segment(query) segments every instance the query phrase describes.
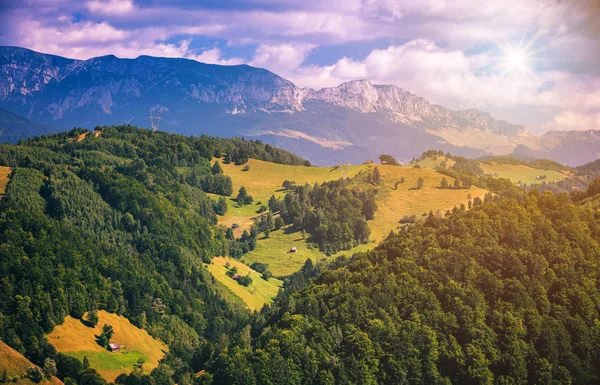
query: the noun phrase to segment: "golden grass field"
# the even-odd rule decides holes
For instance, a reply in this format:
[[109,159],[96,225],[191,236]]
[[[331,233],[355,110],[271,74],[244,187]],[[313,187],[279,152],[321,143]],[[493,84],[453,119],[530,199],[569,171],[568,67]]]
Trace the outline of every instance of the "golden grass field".
[[[207,267],[209,271],[215,278],[219,282],[236,295],[242,299],[250,310],[260,310],[265,304],[270,303],[277,294],[283,282],[275,278],[271,278],[267,281],[263,280],[260,273],[253,270],[243,263],[235,259],[228,257],[215,257]],[[253,281],[248,287],[238,284],[239,283],[225,274],[228,270],[225,266],[228,262],[231,267],[236,266],[239,274],[243,276],[249,273]]]
[[[98,325],[94,328],[86,326],[79,320],[67,316],[63,324],[56,326],[52,332],[47,336],[48,340],[59,352],[76,357],[81,360],[87,355],[91,367],[97,370],[107,381],[112,382],[119,374],[131,372],[135,363],[142,357],[145,361],[143,368],[144,372],[148,373],[157,366],[159,361],[168,349],[167,345],[149,335],[148,332],[133,325],[125,317],[103,311],[98,311]],[[126,347],[123,352],[112,353],[96,343],[96,335],[100,335],[104,324],[113,325],[114,333],[110,343],[117,343]]]
[[[480,166],[486,174],[492,174],[497,173],[498,177],[509,178],[514,184],[519,182],[528,184],[538,184],[544,182],[551,182],[561,180],[568,176],[560,172],[551,170],[542,170],[523,165],[497,164],[493,161],[491,165],[480,162]],[[548,177],[543,180],[537,180],[535,176],[545,175]]]
[[2,166],[0,166],[0,196],[2,196],[6,193],[6,189],[7,185],[10,180],[9,176],[12,171],[12,169],[8,167]]
[[[253,159],[249,159],[248,163],[244,165],[225,164],[220,161],[224,174],[232,177],[233,187],[233,194],[228,200],[228,211],[226,215],[219,218],[219,223],[229,227],[234,223],[240,224],[240,228],[234,233],[238,236],[253,223],[252,218],[256,216],[261,205],[268,206],[268,200],[274,193],[276,197],[283,196],[282,183],[286,180],[294,181],[298,184],[311,183],[321,183],[325,181],[338,179],[342,177],[341,171],[332,167],[312,167],[284,165]],[[250,195],[254,196],[254,204],[239,206],[235,200],[241,186],[245,187]],[[366,165],[349,165],[347,174],[350,178],[367,167]],[[247,164],[250,168],[247,172],[242,170]],[[210,194],[216,200],[218,195]]]
[[[483,197],[487,191],[476,187],[469,189],[437,189],[444,175],[427,168],[416,169],[409,167],[401,167],[389,165],[358,165],[349,167],[348,175],[353,176],[362,170],[368,170],[378,166],[382,179],[378,200],[378,208],[374,220],[369,222],[372,233],[371,238],[376,242],[361,246],[349,252],[372,248],[392,230],[396,229],[399,225],[398,221],[405,215],[419,215],[425,212],[450,209],[468,202],[467,195],[471,194],[473,199],[477,196]],[[301,183],[307,181],[320,182],[341,177],[339,170],[331,171],[332,167],[295,167],[264,162],[250,159],[250,171],[241,171],[243,166],[223,165],[225,174],[231,176],[235,187],[244,185],[251,194],[266,204],[272,193],[282,197],[281,185],[284,180],[292,180]],[[257,261],[267,264],[275,276],[285,276],[297,271],[309,257],[315,261],[327,257],[316,249],[310,249],[299,232],[288,233],[281,230],[271,232],[270,239],[258,239],[256,249],[243,256],[242,261],[248,264]],[[257,215],[255,212],[238,210],[219,218],[219,223],[229,226],[236,222],[247,229],[253,223],[252,218]],[[426,181],[422,190],[414,189],[420,176]],[[398,186],[398,190],[394,190],[394,184],[403,177],[407,180]],[[298,253],[289,253],[290,247],[298,247]],[[362,186],[367,187],[366,182],[358,182]],[[451,184],[454,179],[446,177]],[[285,172],[290,167],[290,173]]]
[[[446,178],[451,185],[454,179],[426,168],[417,169],[408,167],[404,167],[380,165],[379,168],[382,182],[379,189],[378,208],[373,221],[369,221],[369,226],[371,230],[371,239],[376,240],[374,246],[393,230],[399,226],[399,221],[403,216],[414,214],[418,216],[431,211],[435,213],[439,210],[443,214],[448,209],[468,203],[468,195],[471,194],[472,200],[476,197],[482,197],[489,191],[473,186],[469,189],[440,189],[441,179]],[[423,178],[424,184],[423,189],[416,189],[418,178]],[[397,191],[393,185],[403,177],[405,178],[405,182],[398,185]]]
[[[20,376],[26,373],[27,369],[35,365],[17,351],[13,349],[4,342],[0,340],[0,373],[6,371],[9,378],[15,376]],[[53,376],[50,380],[45,379],[39,384],[46,384],[63,385],[62,381]],[[16,382],[12,382],[12,384],[25,385],[35,385],[37,384],[27,378],[21,378]]]

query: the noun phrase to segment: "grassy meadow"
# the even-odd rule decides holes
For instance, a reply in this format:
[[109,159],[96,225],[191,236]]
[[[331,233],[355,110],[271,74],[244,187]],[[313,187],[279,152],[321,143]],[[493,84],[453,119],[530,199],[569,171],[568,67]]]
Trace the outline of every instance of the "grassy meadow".
[[[480,166],[486,174],[493,174],[497,173],[499,177],[508,178],[514,183],[522,182],[529,185],[532,184],[538,184],[544,182],[554,182],[565,178],[568,176],[558,171],[550,170],[542,170],[523,165],[499,164],[492,162],[492,164],[480,163]],[[546,175],[546,179],[540,180],[536,179],[536,176],[540,176],[542,175]]]
[[[98,311],[98,325],[94,328],[84,325],[80,320],[67,316],[63,324],[56,326],[52,332],[47,336],[48,340],[59,352],[76,357],[82,360],[86,355],[92,367],[97,370],[107,381],[112,382],[119,374],[131,372],[140,358],[145,360],[143,367],[144,372],[148,373],[157,366],[159,361],[168,349],[165,344],[149,335],[148,332],[133,325],[125,317],[103,311]],[[100,335],[104,324],[112,325],[114,329],[114,334],[110,341],[125,346],[121,352],[110,352],[96,343],[96,336]]]
[[[450,167],[453,161],[440,156],[438,159],[420,161],[421,168],[414,168],[414,163],[406,167],[387,165],[354,165],[347,167],[346,176],[352,177],[363,171],[368,171],[378,166],[381,176],[381,183],[378,189],[377,203],[378,207],[374,220],[368,222],[371,230],[370,242],[339,254],[350,253],[368,250],[374,247],[391,231],[400,227],[399,220],[404,216],[416,215],[420,218],[423,213],[433,212],[443,214],[447,210],[462,204],[467,205],[469,193],[472,198],[484,196],[488,191],[474,186],[468,189],[439,189],[441,181],[445,177],[451,185],[455,180],[432,170],[445,159]],[[261,234],[258,239],[256,248],[243,256],[240,261],[224,257],[215,258],[207,268],[230,297],[235,296],[242,300],[250,310],[256,310],[272,300],[281,285],[279,281],[270,280],[266,283],[257,272],[252,271],[253,284],[247,288],[239,284],[225,274],[227,270],[224,265],[228,262],[237,266],[242,275],[250,270],[248,266],[255,262],[266,263],[274,276],[281,277],[289,275],[299,270],[308,258],[317,261],[328,257],[317,249],[310,246],[298,231],[292,231],[289,227],[271,232],[270,237],[266,238]],[[246,165],[239,166],[221,163],[224,173],[232,178],[234,194],[228,201],[228,213],[219,217],[219,223],[227,227],[236,222],[241,227],[235,230],[235,236],[240,236],[244,229],[249,229],[260,206],[267,205],[271,194],[281,198],[285,193],[281,186],[286,179],[298,183],[317,183],[342,178],[342,171],[334,167],[310,167],[282,165],[251,159],[247,163],[249,170],[243,171]],[[233,198],[242,184],[246,189],[254,198],[254,204],[239,207]],[[370,188],[365,177],[359,177],[354,183],[357,188]],[[421,189],[416,189],[418,178],[423,178],[424,184]],[[290,252],[291,247],[297,247],[297,252]],[[396,184],[402,178],[406,179],[404,183]],[[213,195],[214,200],[219,196]]]
[[[338,179],[342,177],[342,171],[333,167],[312,167],[283,165],[254,159],[250,159],[245,165],[224,164],[221,159],[220,163],[224,173],[232,178],[233,186],[233,194],[228,200],[228,211],[226,215],[219,218],[219,223],[229,227],[234,223],[240,224],[240,228],[236,230],[236,236],[240,236],[244,229],[248,229],[252,223],[252,218],[256,216],[261,205],[268,206],[268,201],[271,195],[278,197],[285,195],[281,184],[286,180],[293,181],[298,184],[311,183],[321,183],[325,181]],[[235,199],[241,186],[245,187],[250,195],[254,197],[254,204],[239,206]],[[347,169],[347,174],[350,178],[368,167],[365,165],[349,165]],[[246,166],[250,167],[248,171],[242,171]],[[216,200],[218,195],[210,194]]]
[[[268,240],[261,234],[258,240],[256,249],[244,255],[241,260],[245,263],[249,265],[255,262],[261,262],[269,265],[269,270],[276,276],[284,276],[289,275],[299,270],[310,257],[314,262],[327,257],[316,248],[311,248],[303,237],[300,231],[288,232],[291,230],[289,226],[283,229],[272,231]],[[297,247],[297,252],[290,252],[291,247]]]
[[[271,278],[267,281],[261,278],[261,274],[253,270],[243,263],[235,259],[228,257],[215,257],[207,267],[209,271],[215,278],[219,282],[236,295],[241,298],[250,310],[259,310],[266,304],[270,303],[277,294],[283,282],[275,278]],[[247,288],[225,274],[229,271],[226,265],[228,262],[231,267],[237,267],[239,275],[243,276],[249,273],[253,281]]]

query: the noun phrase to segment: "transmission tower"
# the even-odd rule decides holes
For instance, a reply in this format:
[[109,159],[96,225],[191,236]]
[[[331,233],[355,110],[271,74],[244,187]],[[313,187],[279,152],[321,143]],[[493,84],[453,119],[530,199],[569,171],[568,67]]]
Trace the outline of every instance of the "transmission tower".
[[341,176],[343,179],[347,179],[350,166],[349,163],[343,164],[345,163],[340,162],[338,165],[339,171],[340,169]]
[[156,115],[152,115],[152,112],[148,117],[150,121],[153,132],[157,131],[161,119],[160,113]]

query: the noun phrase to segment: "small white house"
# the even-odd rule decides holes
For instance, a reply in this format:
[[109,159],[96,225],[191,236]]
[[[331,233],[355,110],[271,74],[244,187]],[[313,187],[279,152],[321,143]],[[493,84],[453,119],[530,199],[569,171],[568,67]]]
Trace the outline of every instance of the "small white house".
[[290,252],[297,252],[297,247],[292,247],[290,250]]

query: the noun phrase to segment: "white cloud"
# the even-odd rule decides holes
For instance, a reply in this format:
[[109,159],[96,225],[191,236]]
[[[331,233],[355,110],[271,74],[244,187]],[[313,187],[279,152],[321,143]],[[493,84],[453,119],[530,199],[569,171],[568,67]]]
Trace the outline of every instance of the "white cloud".
[[233,58],[227,59],[223,58],[222,50],[216,47],[205,51],[198,55],[193,55],[187,54],[186,57],[197,61],[209,64],[230,65],[234,65],[243,64],[245,61],[241,58]]
[[543,125],[544,130],[600,130],[600,113],[585,114],[567,110],[568,111],[562,111],[556,115],[552,120]]
[[310,52],[316,46],[308,44],[286,44],[278,45],[262,44],[257,47],[254,59],[248,63],[253,66],[271,69],[273,71],[285,75],[298,68],[303,63]]
[[87,3],[86,6],[91,12],[103,15],[121,15],[131,13],[135,8],[133,2],[130,0],[92,0]]

